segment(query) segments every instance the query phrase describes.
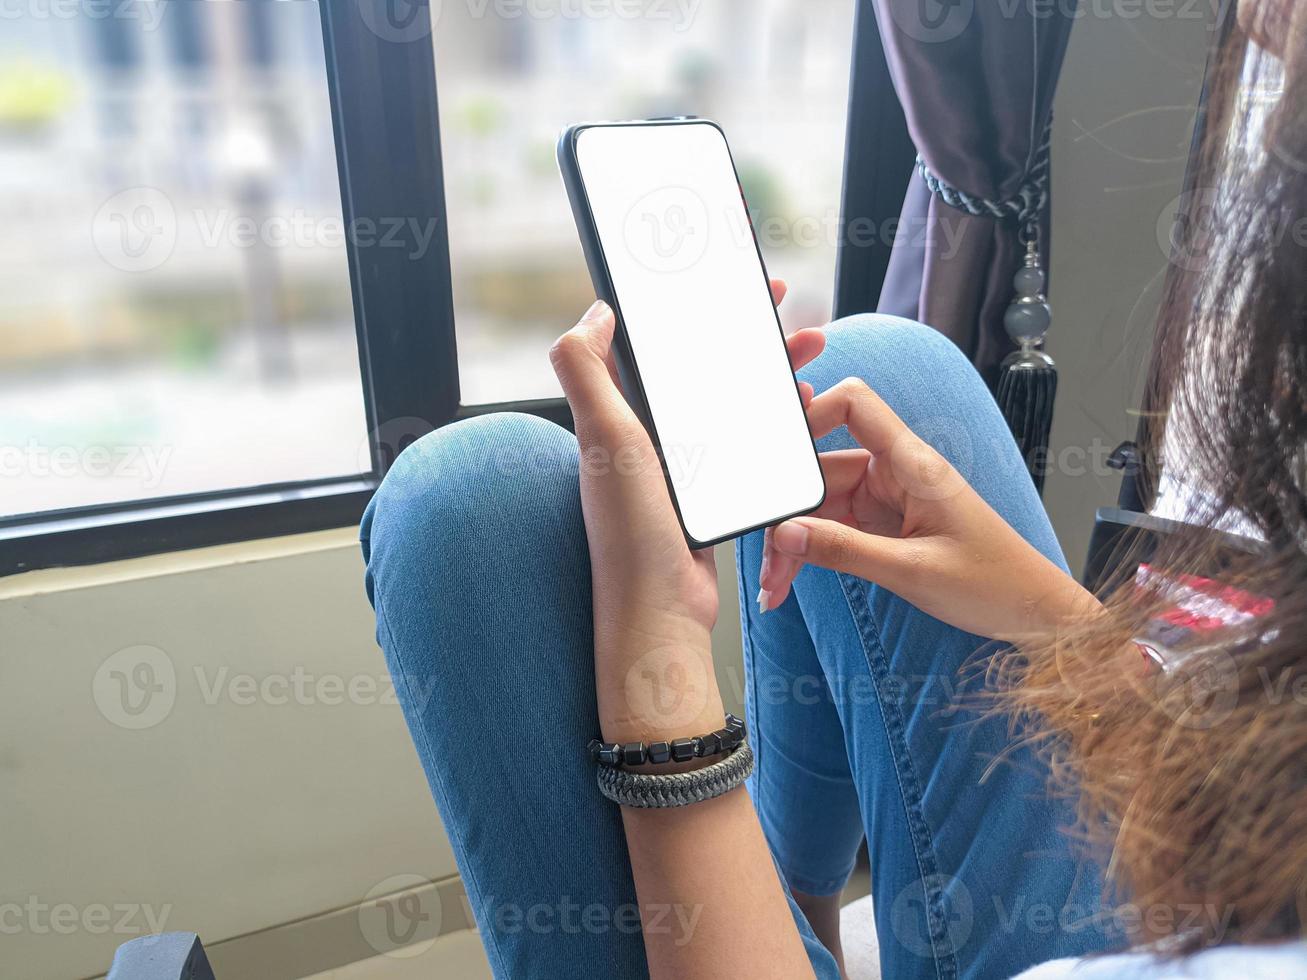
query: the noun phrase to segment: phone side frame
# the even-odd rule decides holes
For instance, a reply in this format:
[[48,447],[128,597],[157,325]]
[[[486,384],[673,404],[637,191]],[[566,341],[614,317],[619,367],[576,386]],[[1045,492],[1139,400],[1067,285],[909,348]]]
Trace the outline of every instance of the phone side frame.
[[[763,284],[770,297],[770,278],[743,192],[730,144],[721,127],[712,120],[696,117],[668,119],[578,123],[563,130],[557,145],[557,159],[596,295],[612,309],[615,320],[613,355],[626,400],[650,436],[661,467],[672,505],[683,534],[692,550],[706,549],[819,509],[825,502],[828,492],[819,452],[809,430],[808,435],[822,489],[816,504],[760,524],[734,531],[708,541],[701,541],[693,536],[686,526],[632,349],[581,173],[576,150],[578,136],[587,129],[643,126],[708,125],[717,130],[723,140],[741,198],[763,279]],[[774,300],[771,309],[784,346],[785,335]],[[805,416],[798,380],[791,371],[796,398]]]

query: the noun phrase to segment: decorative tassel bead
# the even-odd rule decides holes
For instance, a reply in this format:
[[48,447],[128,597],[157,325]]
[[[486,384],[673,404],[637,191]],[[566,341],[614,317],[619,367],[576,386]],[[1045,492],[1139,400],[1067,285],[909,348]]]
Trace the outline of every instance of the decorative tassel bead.
[[1041,267],[1034,231],[1027,229],[1025,264],[1013,276],[1013,285],[1016,296],[1004,313],[1004,329],[1020,349],[1007,356],[1002,364],[995,394],[997,402],[1011,430],[1038,492],[1042,492],[1045,477],[1054,403],[1058,379],[1054,361],[1039,348],[1051,322],[1051,309],[1044,294],[1045,275]]
[[1004,313],[1004,327],[1010,338],[1022,348],[1036,346],[1041,342],[1051,323],[1051,308],[1043,292],[1045,280],[1044,272],[1040,266],[1037,249],[1032,239],[1028,245],[1024,266],[1016,272],[1013,278],[1013,286],[1016,296]]
[[1004,327],[1009,336],[1019,345],[1036,344],[1042,340],[1051,322],[1051,310],[1049,304],[1040,296],[1022,296],[1015,300],[1006,310],[1004,316]]

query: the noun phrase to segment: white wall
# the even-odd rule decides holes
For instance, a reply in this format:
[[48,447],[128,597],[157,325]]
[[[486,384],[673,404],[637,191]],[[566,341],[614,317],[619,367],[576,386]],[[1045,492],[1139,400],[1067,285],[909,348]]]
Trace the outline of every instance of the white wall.
[[[1085,557],[1095,508],[1114,505],[1121,475],[1103,465],[1107,454],[1121,441],[1135,437],[1138,407],[1167,258],[1164,248],[1187,157],[1212,20],[1211,3],[1148,4],[1083,0],[1058,89],[1053,136],[1052,324],[1047,348],[1061,369],[1052,440],[1056,470],[1048,476],[1045,501],[1073,569],[1079,569]],[[1142,16],[1149,8],[1165,16]],[[1102,12],[1116,8],[1117,15],[1105,18]]]
[[[148,909],[170,929],[196,930],[209,943],[358,902],[377,884],[397,873],[436,879],[454,873],[452,861],[398,707],[380,702],[389,688],[362,585],[362,563],[353,529],[73,570],[42,572],[0,581],[0,810],[4,811],[0,885],[0,975],[27,980],[79,977],[104,972],[118,943],[132,938]],[[165,688],[136,719],[123,714],[111,669],[154,663],[156,683],[175,671],[175,697]],[[126,932],[103,931],[98,907],[137,907]],[[52,928],[47,911],[26,912],[30,901],[69,907],[82,924]],[[272,683],[269,697],[246,698],[239,675]],[[304,704],[278,684],[303,676]],[[121,721],[152,723],[139,731],[119,726]],[[335,680],[355,687],[341,699]],[[128,651],[102,671],[106,658]]]

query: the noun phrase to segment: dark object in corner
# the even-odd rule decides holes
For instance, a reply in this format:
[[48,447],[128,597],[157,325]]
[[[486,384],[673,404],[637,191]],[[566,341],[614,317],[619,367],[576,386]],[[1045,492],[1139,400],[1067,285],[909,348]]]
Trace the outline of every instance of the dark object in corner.
[[195,933],[172,932],[138,938],[119,946],[106,980],[216,980],[199,938]]

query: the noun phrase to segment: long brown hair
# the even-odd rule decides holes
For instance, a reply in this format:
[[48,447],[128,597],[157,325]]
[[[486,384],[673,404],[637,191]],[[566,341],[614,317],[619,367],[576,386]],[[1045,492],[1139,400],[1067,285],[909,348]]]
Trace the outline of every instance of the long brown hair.
[[[1307,426],[1307,3],[1280,3],[1278,21],[1243,16],[1226,26],[1210,64],[1206,118],[1193,159],[1156,339],[1156,365],[1147,405],[1156,414],[1144,449],[1149,471],[1169,473],[1189,489],[1184,531],[1171,535],[1149,561],[1147,578],[1132,573],[1107,591],[1104,615],[993,659],[991,683],[1022,734],[1038,746],[1051,766],[1054,787],[1077,800],[1080,835],[1107,870],[1112,902],[1144,911],[1143,927],[1127,930],[1131,944],[1164,940],[1159,948],[1174,954],[1224,942],[1265,942],[1307,935],[1307,489],[1304,478]],[[1151,668],[1135,643],[1175,604],[1177,585],[1201,574],[1220,584],[1251,614],[1178,640],[1165,672]],[[1265,543],[1241,554],[1215,544],[1214,528],[1237,529]],[[1268,30],[1283,57],[1266,51]]]

